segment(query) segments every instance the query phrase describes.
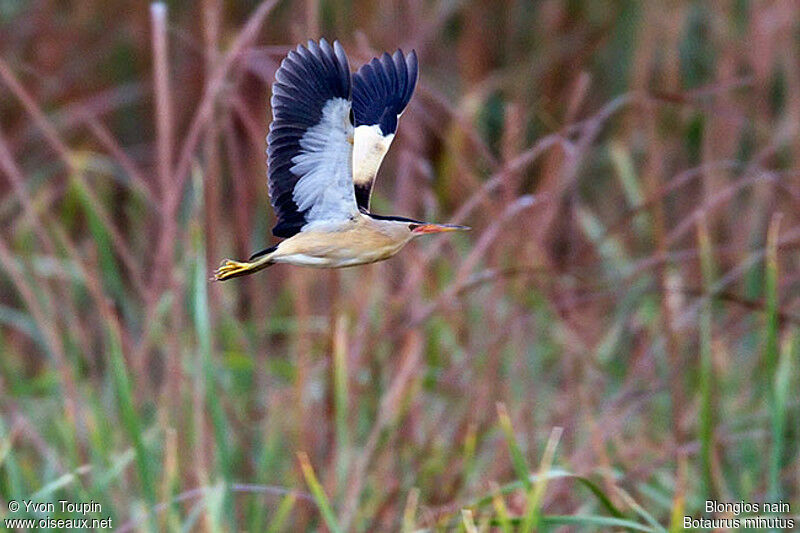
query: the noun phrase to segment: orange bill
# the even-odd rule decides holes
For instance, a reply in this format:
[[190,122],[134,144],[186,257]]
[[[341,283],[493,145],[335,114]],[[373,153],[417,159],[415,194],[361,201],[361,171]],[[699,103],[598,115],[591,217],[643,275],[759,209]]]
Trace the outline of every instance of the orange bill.
[[412,232],[416,234],[423,234],[456,231],[464,231],[472,229],[467,226],[448,224],[423,224],[414,228]]

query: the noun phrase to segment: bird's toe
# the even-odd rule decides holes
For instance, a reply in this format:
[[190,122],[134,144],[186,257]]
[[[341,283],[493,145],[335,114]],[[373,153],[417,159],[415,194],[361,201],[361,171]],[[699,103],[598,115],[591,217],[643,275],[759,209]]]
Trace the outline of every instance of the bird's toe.
[[251,268],[251,263],[242,262],[226,259],[216,271],[215,271],[213,280],[218,281],[222,281],[248,272]]

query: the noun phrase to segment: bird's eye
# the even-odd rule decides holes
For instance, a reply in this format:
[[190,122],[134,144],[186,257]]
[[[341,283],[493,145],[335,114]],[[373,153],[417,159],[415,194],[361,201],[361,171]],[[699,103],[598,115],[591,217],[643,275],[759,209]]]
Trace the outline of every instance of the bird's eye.
[[351,125],[354,125],[354,112],[352,108],[351,107],[349,114],[349,120]]
[[413,232],[415,229],[419,227],[419,224],[413,224],[413,223],[408,225],[409,230]]

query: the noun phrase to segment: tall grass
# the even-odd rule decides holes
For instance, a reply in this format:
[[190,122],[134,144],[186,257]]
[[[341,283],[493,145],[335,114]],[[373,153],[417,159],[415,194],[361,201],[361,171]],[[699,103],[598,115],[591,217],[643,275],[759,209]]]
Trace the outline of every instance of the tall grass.
[[[0,1],[0,519],[28,517],[8,511],[8,501],[97,501],[119,531],[386,531],[681,530],[684,515],[702,516],[706,500],[800,503],[797,480],[800,353],[799,45],[795,33],[800,11],[793,3],[546,2],[329,2],[307,1],[141,3],[91,0],[78,3]],[[415,48],[421,57],[421,81],[378,179],[374,210],[473,226],[471,233],[416,242],[388,262],[332,272],[276,267],[250,278],[211,285],[208,272],[225,256],[243,256],[270,243],[265,151],[270,85],[280,60],[294,44],[320,36],[342,40],[355,67],[385,49]]]

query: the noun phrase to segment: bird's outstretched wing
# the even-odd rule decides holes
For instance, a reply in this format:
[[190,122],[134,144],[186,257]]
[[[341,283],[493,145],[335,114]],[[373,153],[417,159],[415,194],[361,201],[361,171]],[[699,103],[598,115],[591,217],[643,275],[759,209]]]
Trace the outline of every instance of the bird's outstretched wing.
[[351,75],[346,54],[337,41],[331,46],[323,39],[318,43],[309,40],[307,47],[300,45],[286,56],[276,73],[276,81],[273,85],[271,103],[273,118],[268,137],[268,170],[270,199],[278,220],[272,232],[277,237],[289,237],[310,226],[345,221],[358,214],[352,178],[353,126],[353,114],[351,110]]
[[415,50],[407,55],[398,49],[392,56],[386,53],[364,65],[353,75],[353,108],[355,116],[355,129],[353,171],[353,180],[358,207],[363,210],[368,210],[372,188],[378,169],[394,137],[400,116],[410,100],[418,78],[418,64]]

